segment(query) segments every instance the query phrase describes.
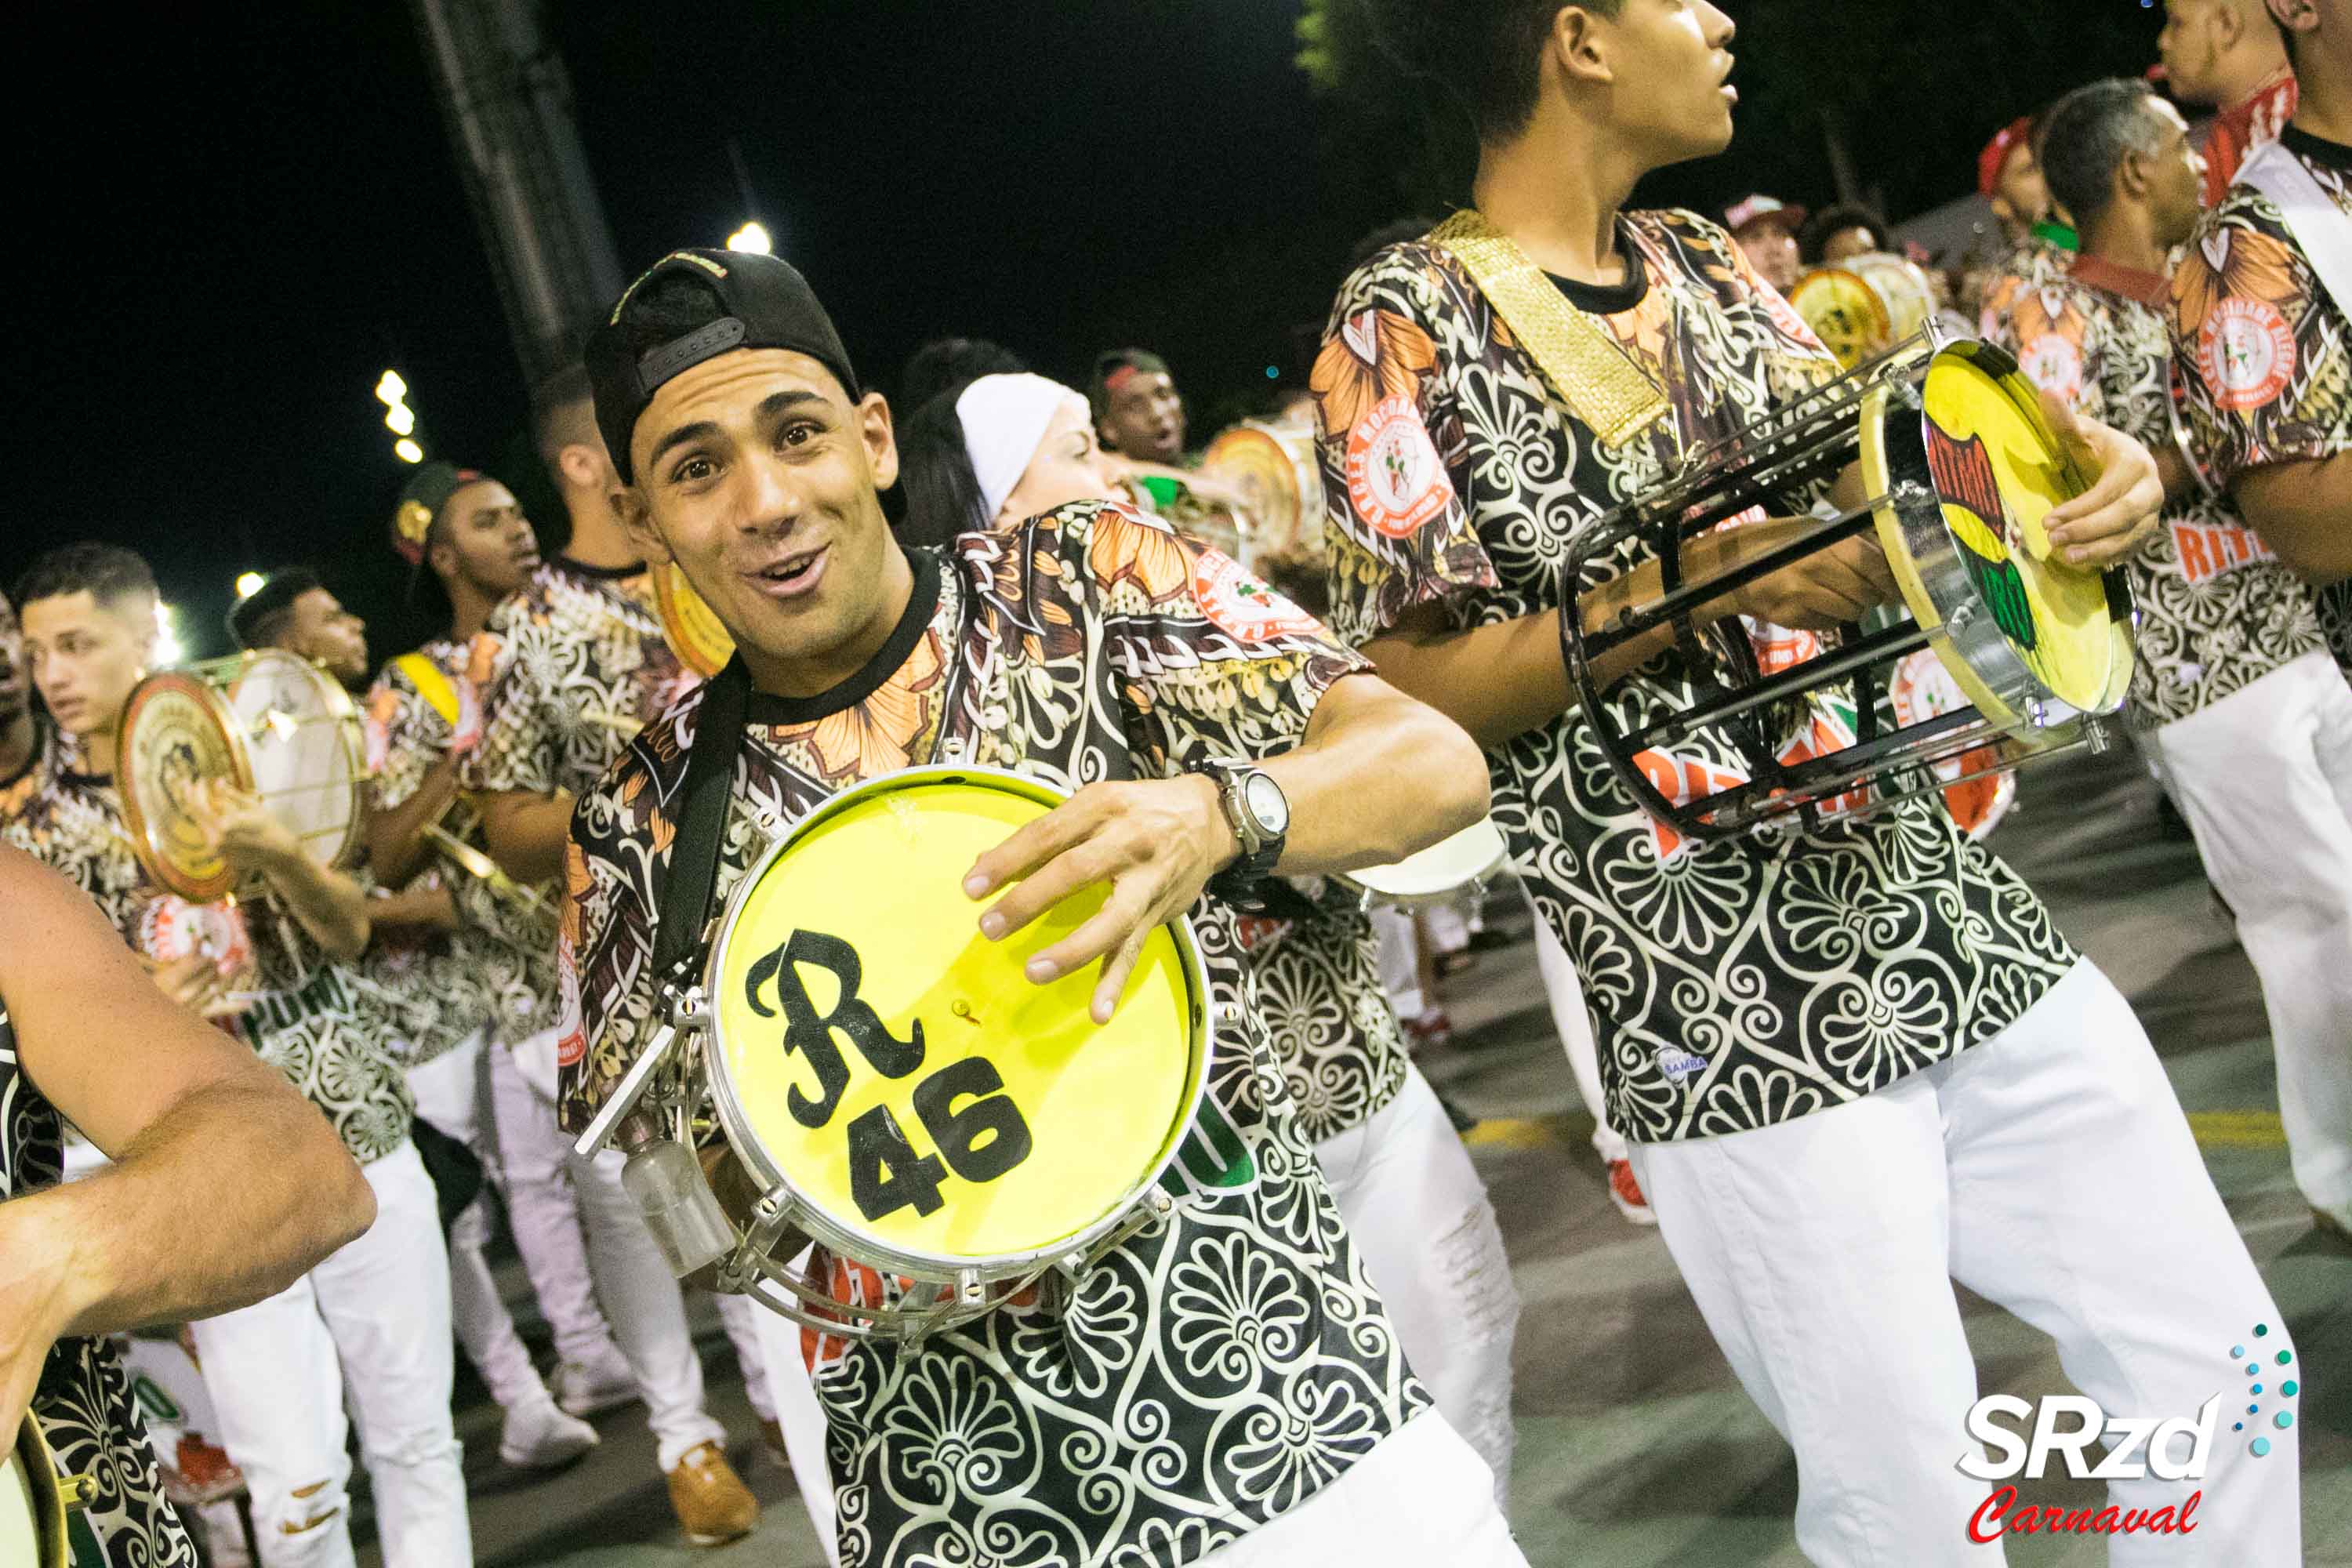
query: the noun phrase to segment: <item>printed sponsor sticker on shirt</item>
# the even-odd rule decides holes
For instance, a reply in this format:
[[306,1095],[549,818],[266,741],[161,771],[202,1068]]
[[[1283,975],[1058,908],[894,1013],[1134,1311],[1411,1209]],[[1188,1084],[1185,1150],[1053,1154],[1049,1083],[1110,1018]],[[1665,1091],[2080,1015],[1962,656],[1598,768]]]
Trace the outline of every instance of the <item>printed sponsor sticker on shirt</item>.
[[2200,340],[2200,369],[2216,402],[2225,409],[2242,412],[2262,407],[2275,400],[2292,381],[2298,358],[2294,337],[2281,311],[2269,301],[2235,296],[2222,300],[2202,325]]
[[2216,525],[2176,520],[2168,523],[2182,574],[2190,584],[2200,584],[2251,563],[2276,561],[2274,553],[2250,530],[2239,525]]
[[1346,478],[1357,514],[1386,537],[1408,539],[1454,498],[1452,484],[1412,397],[1400,394],[1378,403],[1349,435]]

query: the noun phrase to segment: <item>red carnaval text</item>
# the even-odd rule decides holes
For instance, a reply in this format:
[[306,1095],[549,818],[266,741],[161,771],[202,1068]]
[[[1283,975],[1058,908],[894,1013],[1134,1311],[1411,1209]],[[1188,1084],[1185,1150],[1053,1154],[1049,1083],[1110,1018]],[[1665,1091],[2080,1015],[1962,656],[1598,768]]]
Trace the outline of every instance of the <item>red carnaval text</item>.
[[2190,1533],[2197,1528],[2191,1518],[2202,1497],[2201,1489],[2192,1493],[2177,1508],[2120,1510],[2113,1505],[2068,1510],[2053,1506],[2017,1505],[2016,1487],[2004,1485],[1980,1503],[1968,1523],[1969,1540],[1983,1544],[1998,1541],[2003,1534],[2066,1533],[2080,1534]]

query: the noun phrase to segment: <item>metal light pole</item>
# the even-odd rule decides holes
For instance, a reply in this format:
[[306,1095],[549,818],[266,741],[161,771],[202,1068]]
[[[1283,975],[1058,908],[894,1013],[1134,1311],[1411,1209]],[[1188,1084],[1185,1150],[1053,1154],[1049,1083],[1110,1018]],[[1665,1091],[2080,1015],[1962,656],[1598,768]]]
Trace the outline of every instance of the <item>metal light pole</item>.
[[475,214],[488,248],[520,362],[532,384],[574,356],[587,330],[617,295],[624,282],[614,247],[574,124],[568,75],[540,28],[538,0],[411,0]]

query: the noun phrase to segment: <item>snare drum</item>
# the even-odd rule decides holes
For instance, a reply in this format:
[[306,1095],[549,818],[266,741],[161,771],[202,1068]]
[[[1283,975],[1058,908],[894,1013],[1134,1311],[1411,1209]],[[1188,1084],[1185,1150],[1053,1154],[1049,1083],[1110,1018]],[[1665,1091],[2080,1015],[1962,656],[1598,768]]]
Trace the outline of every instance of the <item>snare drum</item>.
[[1505,841],[1490,819],[1483,820],[1399,862],[1349,872],[1341,879],[1363,890],[1368,902],[1407,908],[1447,902],[1465,891],[1480,888],[1503,868],[1508,856]]
[[1916,335],[1937,315],[1935,288],[1920,267],[1902,257],[1871,252],[1807,271],[1791,289],[1788,300],[1848,370]]
[[651,563],[648,569],[655,597],[656,613],[664,638],[684,666],[705,679],[717,675],[732,658],[735,646],[730,633],[674,562]]
[[[1005,1304],[1058,1264],[1074,1271],[1171,1206],[1159,1183],[1202,1106],[1213,1049],[1208,981],[1188,925],[1180,920],[1152,933],[1110,1024],[1091,1021],[1092,966],[1042,987],[1024,977],[1024,963],[1097,911],[1105,889],[1069,900],[1003,943],[984,941],[960,879],[973,859],[1062,799],[1040,782],[996,770],[927,766],[885,776],[835,796],[804,818],[750,869],[728,905],[704,973],[700,1073],[724,1137],[765,1193],[758,1224],[724,1276],[792,1320],[834,1333],[917,1338]],[[892,1282],[881,1302],[845,1303],[798,1277],[775,1247],[789,1228]]]
[[195,902],[210,902],[236,891],[229,864],[207,844],[190,810],[188,792],[199,780],[218,779],[256,795],[320,863],[335,868],[350,863],[360,845],[365,750],[362,721],[347,693],[321,667],[286,651],[268,649],[157,672],[138,685],[126,704],[117,735],[118,776],[129,837],[150,875],[168,891]]
[[14,1568],[68,1568],[65,1493],[35,1417],[26,1414],[13,1448],[0,1457],[0,1563]]

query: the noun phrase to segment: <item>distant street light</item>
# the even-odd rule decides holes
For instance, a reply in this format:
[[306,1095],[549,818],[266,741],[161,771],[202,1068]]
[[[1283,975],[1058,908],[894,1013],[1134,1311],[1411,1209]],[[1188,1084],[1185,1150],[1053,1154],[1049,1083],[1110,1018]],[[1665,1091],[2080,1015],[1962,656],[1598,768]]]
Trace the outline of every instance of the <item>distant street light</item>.
[[408,464],[418,464],[422,462],[425,455],[423,449],[414,439],[404,437],[394,444],[394,453]]
[[406,384],[394,371],[388,369],[383,373],[374,391],[378,400],[389,405],[399,403],[404,398],[407,388]]
[[236,590],[237,597],[240,601],[259,591],[266,582],[264,576],[260,573],[248,571],[239,574],[236,580]]
[[389,406],[385,417],[385,425],[397,436],[405,437],[413,434],[415,425],[415,413],[404,403],[395,403]]
[[772,239],[768,230],[757,221],[749,221],[727,238],[727,248],[732,251],[767,255],[772,254]]

